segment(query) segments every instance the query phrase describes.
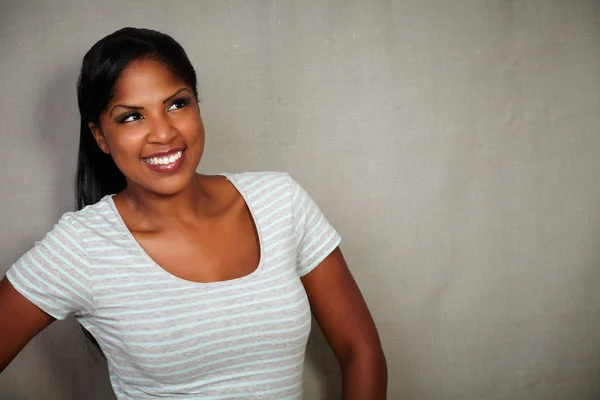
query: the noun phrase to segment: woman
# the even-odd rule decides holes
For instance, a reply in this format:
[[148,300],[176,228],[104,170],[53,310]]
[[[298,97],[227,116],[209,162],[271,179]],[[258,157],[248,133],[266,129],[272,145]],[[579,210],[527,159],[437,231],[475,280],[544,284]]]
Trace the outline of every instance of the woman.
[[301,398],[303,364],[312,311],[342,367],[344,399],[385,399],[387,374],[385,360],[373,320],[338,248],[340,238],[308,195],[294,180],[284,173],[251,173],[208,176],[195,173],[204,148],[204,130],[198,105],[196,74],[181,46],[169,36],[152,30],[124,28],[98,41],[84,57],[78,87],[81,128],[76,190],[79,211],[65,214],[43,240],[11,266],[0,287],[0,370],[4,369],[29,340],[55,320],[73,314],[106,355],[114,392],[119,399],[176,398],[255,398],[284,399]]

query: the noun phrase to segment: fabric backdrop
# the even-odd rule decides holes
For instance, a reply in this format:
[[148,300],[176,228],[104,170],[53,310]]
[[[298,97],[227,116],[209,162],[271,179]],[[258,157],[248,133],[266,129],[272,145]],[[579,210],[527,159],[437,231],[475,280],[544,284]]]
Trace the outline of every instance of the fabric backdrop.
[[[600,2],[593,0],[426,0],[134,1],[0,1],[0,274],[73,207],[72,183],[79,135],[75,84],[82,56],[96,40],[123,26],[151,27],[171,34],[185,47],[198,73],[208,146],[199,170],[206,173],[274,170],[290,172],[312,195],[343,237],[342,249],[377,323],[389,365],[389,399],[599,399],[600,391]],[[104,361],[90,353],[75,321],[54,324],[33,341],[0,377],[0,399],[107,399],[112,397]],[[309,344],[305,381],[306,400],[339,398],[340,369],[316,328]]]

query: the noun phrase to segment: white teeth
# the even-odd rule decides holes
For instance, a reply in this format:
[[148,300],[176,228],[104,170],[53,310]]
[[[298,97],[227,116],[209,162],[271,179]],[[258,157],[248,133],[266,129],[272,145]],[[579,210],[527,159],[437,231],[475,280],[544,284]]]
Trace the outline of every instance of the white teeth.
[[178,152],[170,156],[164,157],[158,157],[146,158],[145,160],[148,164],[153,165],[166,165],[171,164],[178,160],[182,155],[182,151],[178,151]]

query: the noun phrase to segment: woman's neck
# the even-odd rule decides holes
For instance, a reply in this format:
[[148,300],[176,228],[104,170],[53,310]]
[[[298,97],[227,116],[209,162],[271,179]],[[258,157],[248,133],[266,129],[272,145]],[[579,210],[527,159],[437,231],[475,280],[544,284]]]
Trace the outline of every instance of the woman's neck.
[[206,187],[201,182],[201,176],[196,174],[187,186],[181,191],[175,194],[169,195],[162,195],[148,190],[133,184],[128,184],[127,188],[116,197],[120,197],[118,201],[126,213],[135,215],[139,217],[143,216],[145,221],[153,225],[174,222],[182,222],[196,220],[200,217],[205,216],[206,205],[210,202],[212,197]]

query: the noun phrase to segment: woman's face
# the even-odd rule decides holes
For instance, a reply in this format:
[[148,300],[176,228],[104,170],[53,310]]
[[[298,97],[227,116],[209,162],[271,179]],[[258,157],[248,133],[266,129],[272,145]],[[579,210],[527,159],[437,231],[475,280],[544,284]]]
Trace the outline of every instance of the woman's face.
[[143,189],[162,195],[176,194],[187,186],[195,175],[195,171],[200,161],[204,146],[204,130],[198,105],[192,89],[183,83],[161,64],[151,61],[136,61],[124,70],[116,85],[114,97],[100,116],[100,125],[89,124],[98,144],[104,153],[110,153],[115,163],[127,179],[129,189]]

